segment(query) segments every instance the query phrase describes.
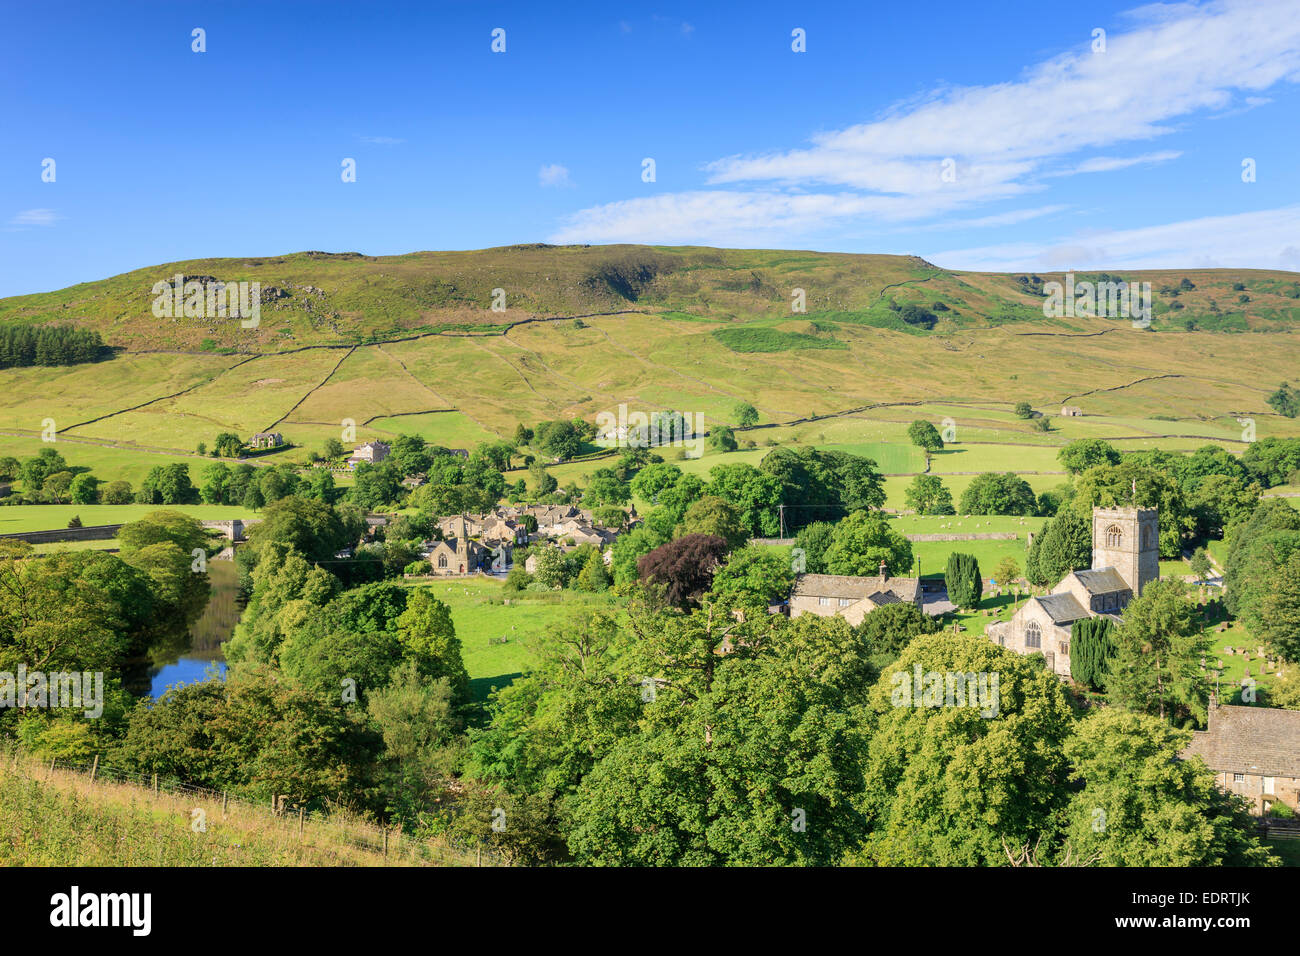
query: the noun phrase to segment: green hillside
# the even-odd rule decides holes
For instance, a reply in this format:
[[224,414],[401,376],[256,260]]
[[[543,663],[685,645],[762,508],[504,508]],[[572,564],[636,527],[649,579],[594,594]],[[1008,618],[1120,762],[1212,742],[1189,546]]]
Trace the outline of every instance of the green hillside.
[[[33,455],[46,419],[52,419],[71,459],[92,458],[102,476],[137,472],[226,432],[276,429],[301,448],[315,448],[353,421],[358,441],[412,432],[456,448],[512,434],[517,421],[585,417],[619,408],[702,413],[708,423],[733,422],[736,403],[748,400],[760,411],[760,427],[738,433],[743,444],[906,445],[905,427],[913,418],[952,419],[960,445],[934,461],[959,491],[964,475],[992,468],[1021,470],[1046,488],[1059,481],[1054,449],[1074,437],[1106,437],[1125,447],[1189,448],[1213,440],[1240,451],[1244,418],[1254,419],[1257,436],[1300,434],[1298,421],[1275,415],[1265,399],[1300,366],[1300,277],[1292,273],[1198,269],[1124,274],[1115,278],[1153,283],[1155,320],[1148,330],[1123,319],[1043,318],[1041,283],[1061,276],[949,272],[915,257],[682,247],[530,245],[468,252],[424,252],[388,257],[308,252],[263,259],[210,259],[160,265],[54,292],[0,300],[0,323],[73,324],[100,332],[115,356],[89,365],[0,369],[0,454]],[[262,283],[260,327],[244,330],[237,319],[154,318],[152,285],[177,275]],[[1056,418],[1048,433],[1011,413],[1020,400],[1053,417],[1066,402],[1084,408],[1082,418]],[[901,475],[923,469],[901,448],[887,453]],[[493,289],[504,290],[506,311],[492,311]],[[807,312],[790,309],[797,289],[803,289]]]

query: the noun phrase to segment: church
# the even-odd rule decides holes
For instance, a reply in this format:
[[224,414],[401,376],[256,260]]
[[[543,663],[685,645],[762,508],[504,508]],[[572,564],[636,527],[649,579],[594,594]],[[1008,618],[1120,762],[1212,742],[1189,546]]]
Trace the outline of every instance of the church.
[[1091,569],[1072,572],[1065,576],[1048,595],[1031,597],[1014,614],[1009,621],[990,624],[984,633],[999,645],[1023,654],[1043,653],[1049,669],[1063,677],[1070,677],[1070,638],[1073,621],[1105,615],[1117,623],[1128,602],[1159,576],[1158,510],[1132,507],[1093,508]]

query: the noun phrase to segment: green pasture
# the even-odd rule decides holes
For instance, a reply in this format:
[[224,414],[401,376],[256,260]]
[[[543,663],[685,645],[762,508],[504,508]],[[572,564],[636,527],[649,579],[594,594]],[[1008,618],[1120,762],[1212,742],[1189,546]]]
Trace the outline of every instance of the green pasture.
[[255,513],[239,506],[207,505],[178,505],[174,506],[137,504],[121,505],[43,505],[0,506],[0,534],[63,529],[74,516],[79,517],[83,527],[129,523],[155,511],[177,511],[200,520],[223,520],[255,518]]
[[604,597],[570,592],[558,592],[553,596],[527,593],[505,596],[502,582],[470,578],[411,584],[415,587],[428,587],[433,595],[450,607],[475,699],[484,701],[492,689],[504,686],[529,668],[533,661],[533,639],[546,629],[565,620],[579,607],[607,603]]

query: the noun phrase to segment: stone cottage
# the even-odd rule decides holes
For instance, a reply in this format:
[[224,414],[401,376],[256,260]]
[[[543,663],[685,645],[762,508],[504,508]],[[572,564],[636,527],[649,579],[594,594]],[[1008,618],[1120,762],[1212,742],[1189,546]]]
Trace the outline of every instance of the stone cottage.
[[1199,756],[1214,773],[1220,786],[1247,799],[1256,815],[1268,813],[1275,803],[1283,803],[1295,811],[1300,811],[1300,711],[1253,706],[1221,705],[1212,697],[1209,710],[1207,731],[1194,731],[1192,742],[1183,754],[1184,759]]

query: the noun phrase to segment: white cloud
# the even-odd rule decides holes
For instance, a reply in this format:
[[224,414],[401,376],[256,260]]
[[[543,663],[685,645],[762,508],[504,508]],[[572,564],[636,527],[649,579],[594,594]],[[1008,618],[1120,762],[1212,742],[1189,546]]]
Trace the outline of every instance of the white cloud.
[[848,193],[818,193],[746,192],[703,190],[615,202],[582,210],[570,216],[548,240],[556,243],[595,242],[703,243],[747,247],[766,244],[794,234],[807,234],[845,221],[869,216],[883,220],[902,220],[911,215],[917,203],[909,198]]
[[9,226],[33,226],[52,227],[55,222],[64,218],[51,209],[45,208],[38,208],[20,211],[10,219]]
[[1172,130],[1163,123],[1199,110],[1226,107],[1237,90],[1257,93],[1278,82],[1300,79],[1300,23],[1291,0],[1225,0],[1209,4],[1143,8],[1136,12],[1148,23],[1135,31],[1109,35],[1107,52],[1094,55],[1086,45],[1031,68],[1021,80],[980,87],[964,87],[935,91],[922,103],[896,108],[877,121],[815,136],[812,147],[752,158],[734,157],[709,164],[713,183],[784,180],[874,187],[868,166],[956,157],[995,176],[1017,176],[1043,159],[1134,140],[1148,140]]
[[1177,159],[1184,154],[1180,151],[1171,150],[1151,153],[1128,157],[1093,157],[1083,161],[1067,170],[1046,174],[1055,176],[1114,171],[1138,165],[1151,165]]
[[548,164],[541,167],[538,173],[539,184],[544,187],[563,188],[572,187],[569,171],[565,166],[557,164]]
[[924,230],[997,227],[1016,224],[1065,211],[1069,207],[1063,203],[1043,206],[1019,209],[972,219],[948,220],[916,228]]
[[1285,207],[1231,215],[1205,217],[1140,228],[1079,232],[1048,243],[1015,243],[923,254],[926,259],[946,268],[979,271],[1058,271],[1068,269],[1143,269],[1188,267],[1267,268],[1300,271],[1300,204]]
[[[556,231],[552,241],[613,241],[762,242],[752,231],[784,239],[854,218],[920,222],[974,204],[1030,195],[1054,177],[1109,171],[1174,160],[1180,152],[1167,150],[1122,157],[1086,154],[1123,143],[1149,141],[1173,131],[1174,123],[1196,113],[1256,104],[1273,84],[1300,81],[1300,17],[1294,16],[1294,0],[1217,0],[1207,3],[1153,4],[1128,12],[1133,30],[1109,32],[1106,53],[1093,54],[1086,36],[1071,50],[1028,69],[1017,79],[987,86],[942,88],[888,110],[874,121],[813,136],[810,146],[760,155],[727,157],[705,164],[709,189],[614,202],[577,211]],[[949,159],[956,179],[940,174]]]
[[386,136],[361,136],[361,141],[369,144],[386,145],[396,145],[405,143],[405,139]]

